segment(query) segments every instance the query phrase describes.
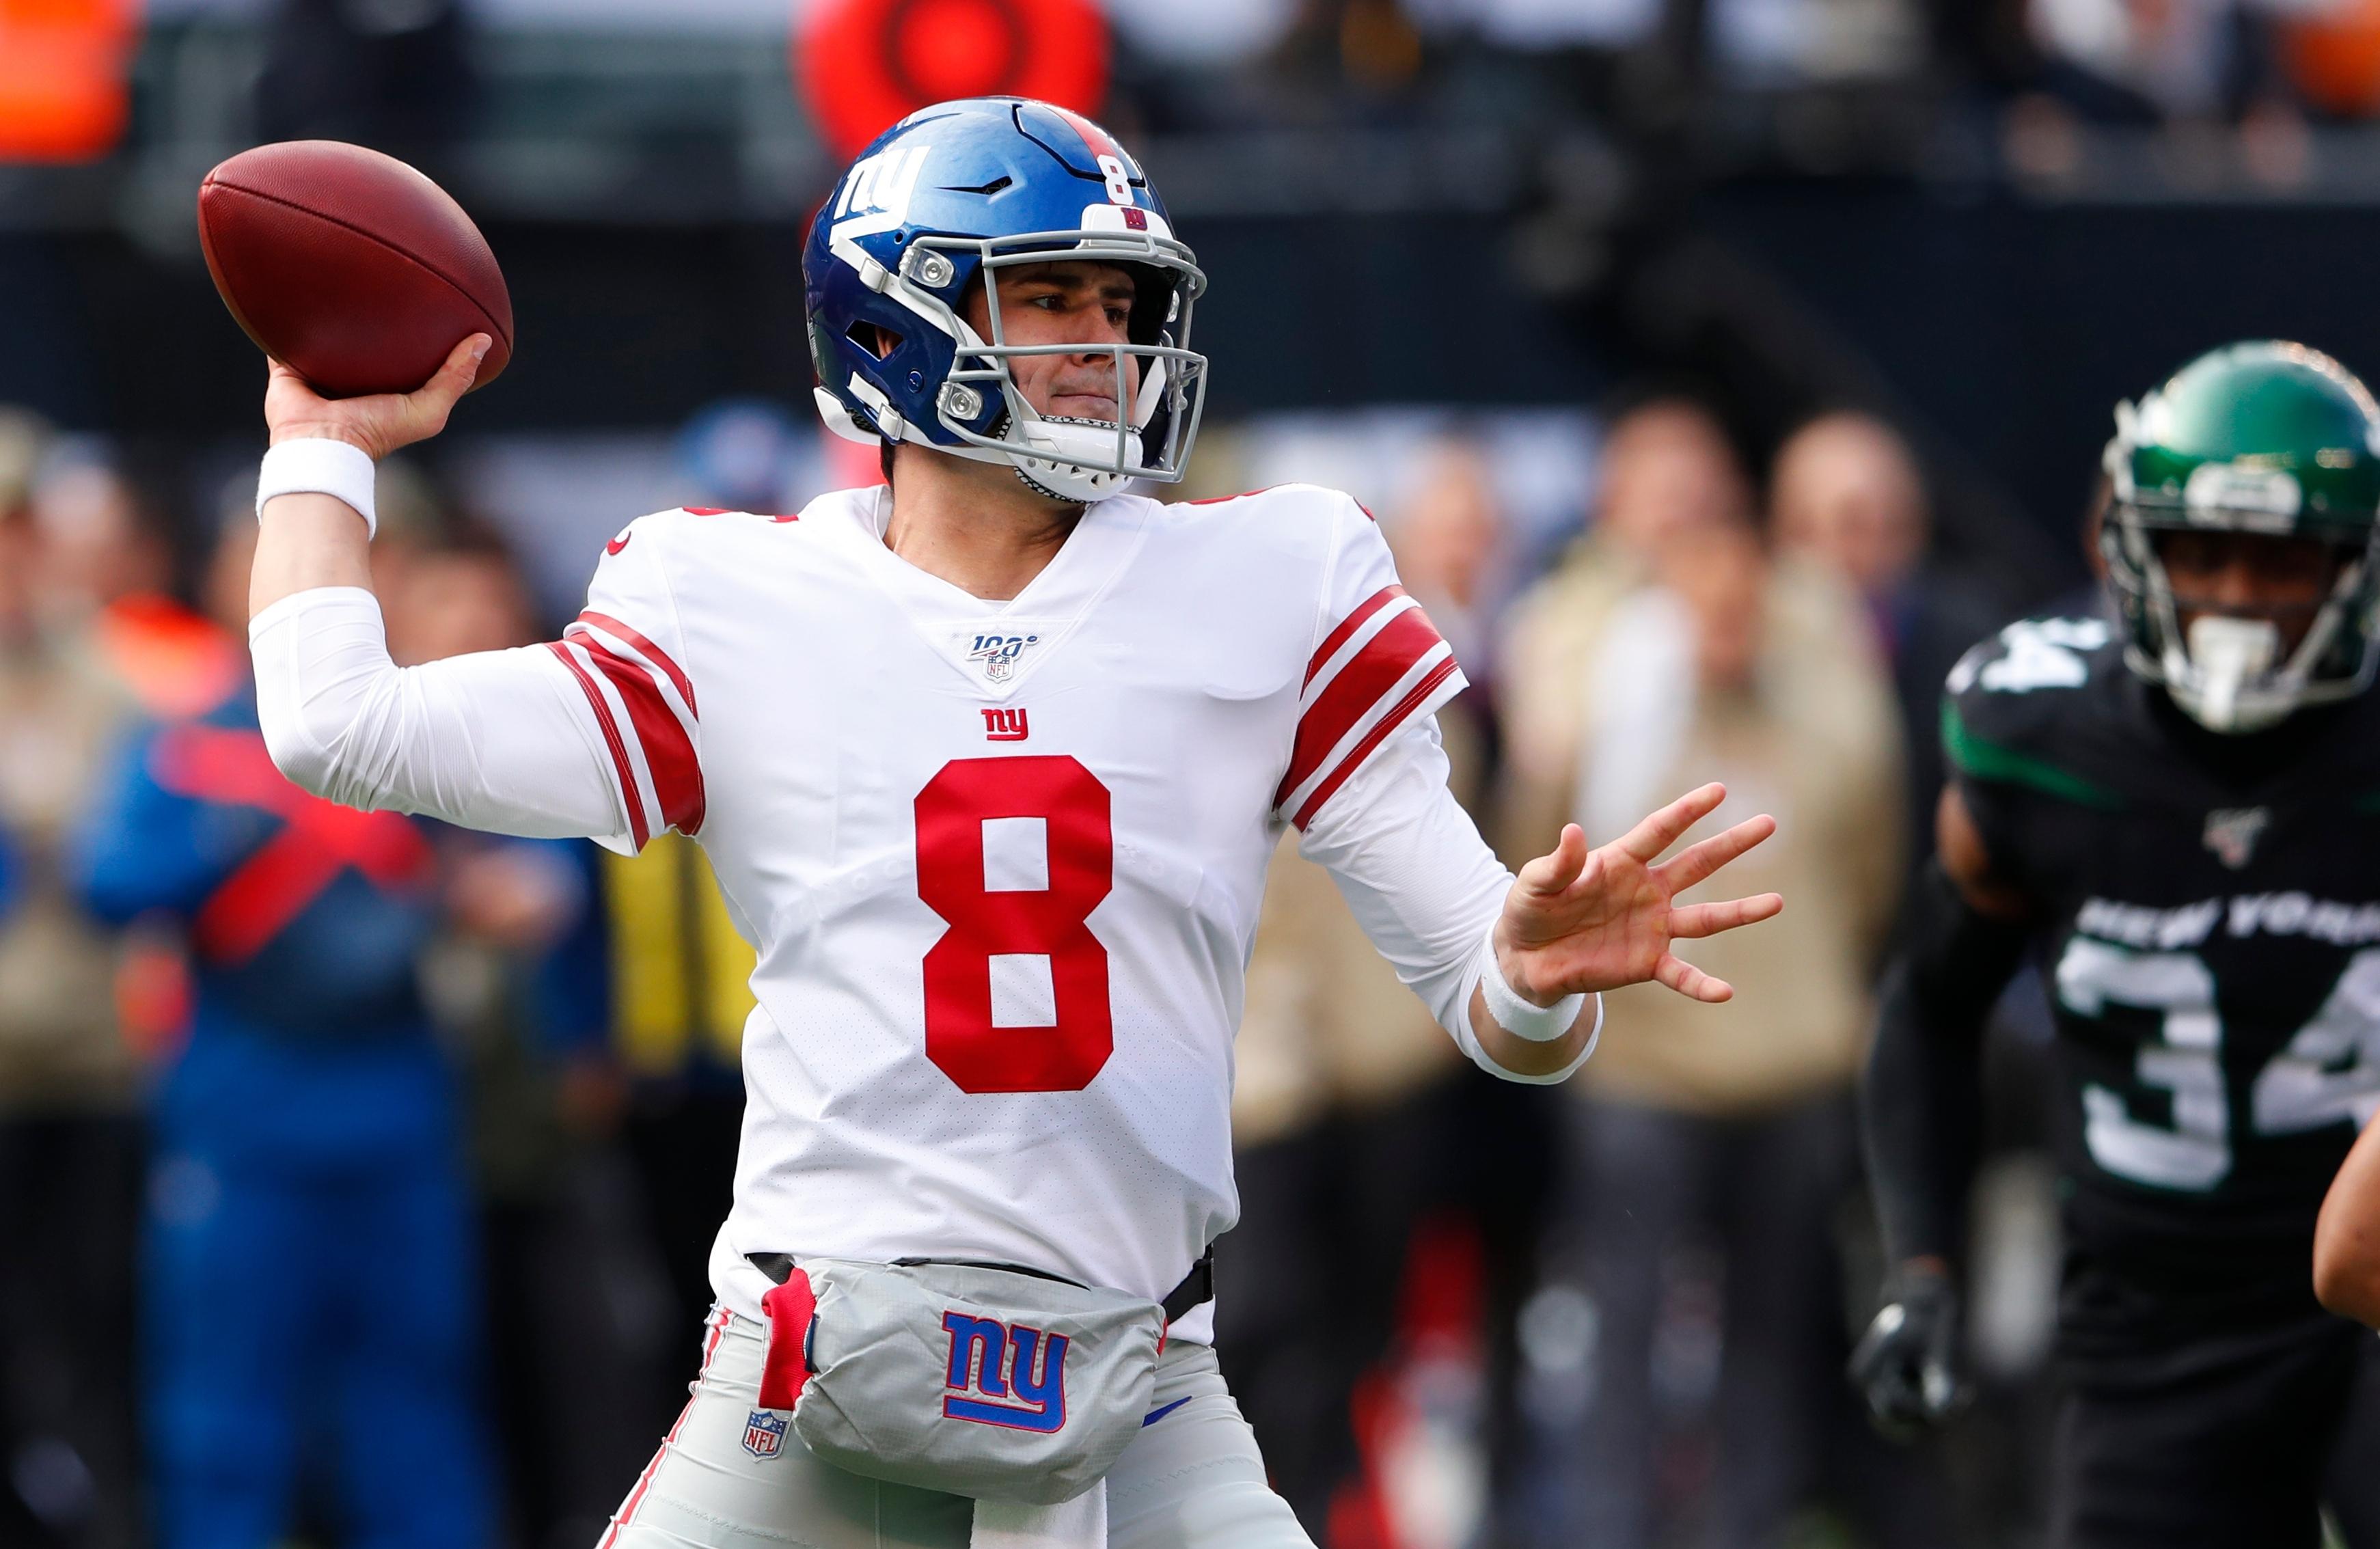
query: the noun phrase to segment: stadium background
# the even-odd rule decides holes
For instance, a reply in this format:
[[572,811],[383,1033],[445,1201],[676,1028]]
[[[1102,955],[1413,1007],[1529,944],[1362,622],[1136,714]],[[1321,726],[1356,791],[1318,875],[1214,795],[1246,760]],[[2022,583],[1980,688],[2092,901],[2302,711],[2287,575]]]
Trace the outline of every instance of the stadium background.
[[[507,539],[545,623],[569,616],[598,543],[635,513],[693,500],[785,506],[874,470],[816,430],[797,280],[803,225],[843,159],[900,101],[1013,88],[1048,91],[1103,118],[1142,156],[1213,282],[1196,342],[1217,364],[1194,494],[1301,478],[1348,488],[1390,523],[1444,492],[1450,448],[1472,452],[1478,635],[1593,514],[1605,431],[1620,405],[1674,390],[1710,405],[1755,474],[1811,414],[1851,405],[1879,415],[1916,449],[1934,516],[1927,575],[1977,615],[2014,616],[2086,581],[2081,527],[2112,404],[2227,338],[2301,337],[2365,369],[2380,357],[2369,279],[2380,197],[2380,3],[2341,0],[0,0],[0,397],[25,453],[0,494],[60,530],[94,497],[124,518],[106,542],[162,545],[151,583],[201,605],[207,555],[258,450],[260,361],[211,291],[190,213],[199,177],[225,155],[276,138],[352,139],[413,160],[458,194],[504,263],[519,319],[516,364],[411,466],[425,523],[474,519]],[[559,1140],[533,1162],[481,1160],[488,1293],[537,1301],[591,1285],[561,1357],[490,1356],[512,1543],[587,1543],[666,1418],[680,1348],[670,1275],[671,1199],[716,1192],[734,1110],[709,1050],[733,1046],[734,1001],[691,969],[617,961],[646,914],[681,953],[735,950],[704,923],[698,875],[609,879],[613,962],[580,964],[613,986],[593,1058],[528,1041]],[[1336,1549],[1528,1543],[1540,1496],[1573,1470],[1539,1422],[1593,1380],[1593,1304],[1548,1296],[1552,1205],[1495,1180],[1549,1175],[1561,1120],[1538,1094],[1468,1093],[1439,1116],[1431,1201],[1345,1275],[1443,1293],[1370,1293],[1389,1308],[1352,1384],[1354,1449],[1309,1448],[1309,1524]],[[41,1100],[3,1089],[0,1543],[146,1543],[133,1340],[55,1345],[67,1292],[132,1316],[140,1139],[138,1087],[110,1115],[108,1161],[63,1178]],[[1935,1527],[1901,1531],[1858,1506],[1859,1442],[1821,1447],[1840,1468],[1792,1514],[1797,1543],[2025,1543],[2035,1525],[2041,1349],[2054,1248],[2021,1117],[2002,1150],[1978,1326],[1989,1390],[1974,1422],[1917,1466]],[[1697,1531],[1696,1496],[1717,1469],[1718,1272],[1690,1258],[1663,1301],[1662,1492],[1673,1543]],[[117,996],[154,1061],[172,1059],[170,973],[138,934]],[[1865,1312],[1876,1266],[1852,1192],[1838,1225],[1847,1327]],[[313,1505],[298,1533],[336,1543],[335,1513]]]

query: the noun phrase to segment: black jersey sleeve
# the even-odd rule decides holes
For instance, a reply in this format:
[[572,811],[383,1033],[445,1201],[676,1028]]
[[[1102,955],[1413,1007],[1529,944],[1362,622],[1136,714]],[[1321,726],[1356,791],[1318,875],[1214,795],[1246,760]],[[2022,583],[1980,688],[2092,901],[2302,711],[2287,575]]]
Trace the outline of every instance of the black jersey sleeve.
[[1984,1027],[1991,1008],[2019,964],[2029,934],[2023,926],[1985,917],[1970,905],[1937,864],[1927,865],[1907,905],[1903,943],[1879,990],[1877,1024],[1860,1095],[1862,1123],[1874,1193],[1890,1262],[1897,1265],[1925,1256],[1958,1263],[1964,1239],[1964,1205],[1973,1176],[1982,1129],[1982,1056]]
[[2111,626],[2100,619],[2043,617],[2012,623],[1971,649],[1949,673],[1940,712],[1943,752],[1949,777],[1977,827],[1998,876],[2028,892],[2043,895],[2059,857],[2042,840],[2044,814],[2119,810],[2125,803],[2098,750],[2117,679],[2125,672]]

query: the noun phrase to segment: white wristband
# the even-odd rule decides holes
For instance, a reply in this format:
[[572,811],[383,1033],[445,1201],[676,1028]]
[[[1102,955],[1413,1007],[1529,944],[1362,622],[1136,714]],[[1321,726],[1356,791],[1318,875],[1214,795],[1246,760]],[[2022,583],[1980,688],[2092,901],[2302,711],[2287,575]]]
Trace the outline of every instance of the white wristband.
[[1491,927],[1484,950],[1481,987],[1488,1012],[1498,1024],[1513,1035],[1531,1042],[1550,1042],[1566,1035],[1577,1020],[1585,1004],[1585,995],[1573,993],[1550,1007],[1540,1007],[1521,998],[1501,974]]
[[338,499],[358,512],[366,522],[368,538],[377,533],[374,497],[376,467],[371,457],[359,447],[333,438],[305,438],[275,444],[266,453],[261,467],[256,509],[261,519],[266,502],[281,494],[321,493]]

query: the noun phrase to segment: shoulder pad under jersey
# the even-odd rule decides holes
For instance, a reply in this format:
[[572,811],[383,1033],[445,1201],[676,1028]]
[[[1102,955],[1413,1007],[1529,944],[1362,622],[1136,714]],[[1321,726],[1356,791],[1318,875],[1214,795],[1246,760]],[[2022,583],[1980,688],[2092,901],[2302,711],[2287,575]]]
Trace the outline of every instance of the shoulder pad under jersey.
[[2117,629],[2103,618],[2033,618],[2011,623],[1966,652],[1948,677],[1941,712],[1941,732],[1947,763],[1962,780],[2017,787],[2072,804],[2113,809],[2125,805],[2117,782],[2109,778],[2111,745],[2126,719],[2120,696],[2129,681]]

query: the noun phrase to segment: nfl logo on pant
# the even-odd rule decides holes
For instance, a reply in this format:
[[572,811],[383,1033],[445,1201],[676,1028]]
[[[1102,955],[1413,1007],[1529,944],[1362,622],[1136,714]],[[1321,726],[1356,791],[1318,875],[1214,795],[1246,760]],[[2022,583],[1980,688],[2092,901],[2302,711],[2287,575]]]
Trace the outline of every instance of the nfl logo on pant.
[[757,1458],[767,1458],[780,1454],[788,1423],[785,1417],[769,1410],[756,1409],[750,1412],[743,1437],[743,1445],[746,1450]]

